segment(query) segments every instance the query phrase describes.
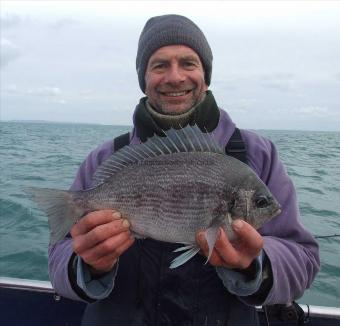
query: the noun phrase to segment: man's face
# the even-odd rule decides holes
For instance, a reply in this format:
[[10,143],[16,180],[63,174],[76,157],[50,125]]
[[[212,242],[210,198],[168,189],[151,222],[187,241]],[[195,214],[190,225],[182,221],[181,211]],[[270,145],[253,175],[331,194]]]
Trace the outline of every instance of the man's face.
[[204,70],[200,59],[197,53],[189,47],[182,45],[169,45],[161,48],[154,52],[149,60],[145,75],[146,89],[145,93],[148,97],[150,104],[161,113],[174,115],[184,113],[200,101],[204,93],[208,87],[205,82],[204,77]]

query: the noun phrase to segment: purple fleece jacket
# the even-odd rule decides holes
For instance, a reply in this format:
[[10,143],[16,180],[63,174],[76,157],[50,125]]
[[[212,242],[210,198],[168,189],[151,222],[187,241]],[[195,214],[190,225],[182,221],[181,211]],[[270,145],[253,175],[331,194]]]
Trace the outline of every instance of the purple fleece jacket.
[[[264,240],[264,250],[270,261],[273,274],[273,286],[264,302],[253,301],[249,298],[243,296],[242,300],[249,304],[266,304],[287,303],[302,296],[304,290],[310,286],[320,267],[318,245],[312,236],[301,224],[294,186],[278,156],[277,150],[271,141],[248,130],[240,130],[247,147],[247,154],[250,166],[267,185],[272,193],[282,206],[282,212],[276,217],[262,227],[259,231]],[[76,300],[81,300],[72,288],[68,275],[68,263],[72,254],[72,244],[70,239],[66,239],[49,248],[49,273],[52,284],[58,294]],[[113,153],[112,139],[100,146],[90,153],[79,169],[71,190],[82,190],[90,187],[93,175],[97,167]],[[220,110],[220,116],[218,125],[212,134],[224,149],[236,126],[225,111]],[[131,143],[139,143],[135,128],[131,135]]]

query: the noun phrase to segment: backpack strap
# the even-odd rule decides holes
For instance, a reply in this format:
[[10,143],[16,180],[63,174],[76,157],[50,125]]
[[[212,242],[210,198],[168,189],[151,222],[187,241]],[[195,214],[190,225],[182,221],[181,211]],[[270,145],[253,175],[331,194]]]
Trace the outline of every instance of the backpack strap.
[[113,143],[113,147],[114,151],[117,151],[125,146],[129,144],[130,140],[130,133],[128,132],[126,133],[121,135],[114,138]]
[[226,154],[235,158],[241,161],[246,164],[248,164],[247,154],[245,142],[243,141],[240,130],[236,127],[235,130],[225,148],[225,150]]

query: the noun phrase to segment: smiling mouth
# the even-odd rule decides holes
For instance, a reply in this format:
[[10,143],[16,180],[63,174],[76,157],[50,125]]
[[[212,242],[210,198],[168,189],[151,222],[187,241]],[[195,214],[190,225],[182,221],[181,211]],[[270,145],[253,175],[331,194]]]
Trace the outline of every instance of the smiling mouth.
[[184,96],[191,92],[191,90],[185,90],[187,91],[175,92],[160,92],[161,95],[169,97],[177,97]]

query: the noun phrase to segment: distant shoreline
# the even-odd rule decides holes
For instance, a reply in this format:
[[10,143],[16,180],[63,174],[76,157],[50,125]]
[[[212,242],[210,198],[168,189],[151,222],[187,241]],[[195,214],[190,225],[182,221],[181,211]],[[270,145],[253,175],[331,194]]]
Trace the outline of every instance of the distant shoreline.
[[132,127],[132,125],[126,125],[102,124],[98,123],[82,122],[78,122],[60,121],[40,120],[0,120],[0,122],[13,123],[26,123],[45,124],[68,124],[73,125],[71,124],[78,125],[88,125],[105,126],[124,127]]
[[[39,120],[0,120],[0,123],[23,123],[44,124],[58,124],[79,125],[84,125],[103,126],[124,127],[128,127],[132,128],[134,126],[130,125],[122,125],[94,123],[86,122],[77,122],[61,121]],[[301,130],[295,129],[262,129],[246,128],[242,128],[240,129],[244,129],[256,131],[283,131],[281,132],[287,131],[294,132],[292,131],[299,132],[310,132],[331,133],[340,133],[340,130],[323,130],[303,129],[299,129]]]

